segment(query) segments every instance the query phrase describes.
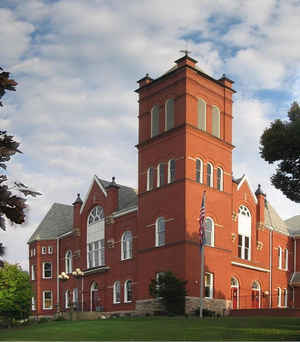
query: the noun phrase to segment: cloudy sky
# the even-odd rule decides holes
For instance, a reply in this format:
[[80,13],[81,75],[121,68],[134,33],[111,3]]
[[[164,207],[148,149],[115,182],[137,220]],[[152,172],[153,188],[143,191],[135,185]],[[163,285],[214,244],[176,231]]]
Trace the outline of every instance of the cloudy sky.
[[7,247],[6,259],[11,262],[17,262],[27,269],[27,247],[26,242],[53,202],[72,204],[78,191],[84,197],[94,174],[108,180],[114,175],[119,183],[137,187],[137,151],[134,146],[137,141],[137,95],[133,92],[137,86],[136,81],[148,73],[154,79],[173,66],[175,60],[181,56],[180,50],[188,48],[202,70],[218,79],[224,73],[235,82],[234,87],[237,92],[234,99],[234,176],[238,177],[246,173],[254,191],[260,182],[269,200],[284,219],[299,214],[299,205],[292,203],[270,185],[269,179],[273,169],[259,157],[259,138],[263,130],[275,118],[284,118],[293,100],[300,101],[300,24],[300,0],[253,0],[249,1],[229,0],[170,0],[127,0],[0,0],[0,64],[18,82],[17,91],[6,95],[2,100],[4,107],[0,109],[0,127],[15,135],[24,153],[17,156],[9,163],[8,172],[11,179],[22,181],[43,193],[42,197],[29,201],[30,209],[25,227],[9,226],[6,232],[0,231],[0,239]]

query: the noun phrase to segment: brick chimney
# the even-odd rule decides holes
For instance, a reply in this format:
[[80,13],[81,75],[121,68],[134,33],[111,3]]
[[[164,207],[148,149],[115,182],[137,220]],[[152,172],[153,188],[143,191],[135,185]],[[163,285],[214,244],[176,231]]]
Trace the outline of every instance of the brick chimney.
[[264,223],[264,219],[265,203],[266,194],[262,192],[261,186],[259,183],[256,192],[255,190],[255,194],[257,198],[258,203],[257,204],[257,227],[263,227]]
[[107,187],[106,189],[108,194],[108,199],[110,203],[110,207],[112,213],[113,212],[118,209],[119,190],[120,187],[116,184],[115,179],[115,177],[112,177],[112,181],[111,182]]
[[80,195],[78,192],[77,197],[73,204],[73,230],[78,237],[80,234],[81,221],[80,212],[81,207],[83,202],[82,201],[80,197]]

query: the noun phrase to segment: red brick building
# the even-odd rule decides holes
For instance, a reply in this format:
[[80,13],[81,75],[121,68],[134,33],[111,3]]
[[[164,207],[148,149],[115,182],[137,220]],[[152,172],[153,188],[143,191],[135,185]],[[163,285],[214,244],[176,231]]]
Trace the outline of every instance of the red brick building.
[[300,294],[297,287],[300,283],[300,258],[296,250],[300,235],[300,216],[283,222],[270,204],[259,186],[254,194],[245,176],[235,180],[232,175],[232,110],[233,82],[224,75],[219,79],[214,79],[196,67],[196,61],[187,55],[176,61],[174,67],[160,77],[154,80],[147,75],[138,82],[139,107],[138,170],[138,191],[116,183],[114,177],[110,183],[95,176],[83,202],[79,196],[72,205],[54,204],[29,240],[30,273],[34,289],[33,308],[39,315],[51,315],[58,311],[69,310],[72,303],[78,311],[126,312],[144,313],[156,311],[156,305],[148,290],[150,280],[156,277],[160,272],[171,271],[181,278],[187,280],[186,310],[190,312],[199,306],[200,280],[200,259],[198,233],[201,198],[206,189],[205,306],[215,311],[222,312],[230,308],[259,308],[300,306]]

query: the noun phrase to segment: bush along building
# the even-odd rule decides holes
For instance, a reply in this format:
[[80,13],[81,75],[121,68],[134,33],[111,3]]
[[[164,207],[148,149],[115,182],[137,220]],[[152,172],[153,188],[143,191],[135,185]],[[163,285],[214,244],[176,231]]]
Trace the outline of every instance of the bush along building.
[[149,296],[149,282],[162,272],[171,271],[179,278],[187,281],[186,312],[191,312],[199,307],[200,282],[199,219],[202,195],[206,189],[206,210],[204,300],[204,308],[223,313],[230,309],[249,308],[300,307],[300,253],[296,253],[300,228],[300,215],[283,222],[267,200],[260,186],[253,192],[245,175],[238,179],[232,178],[232,110],[233,82],[224,75],[219,79],[214,79],[196,67],[197,61],[187,55],[175,61],[174,67],[157,79],[152,79],[148,74],[138,81],[139,108],[138,161],[138,190],[117,184],[114,177],[109,182],[94,176],[84,201],[78,196],[72,205],[54,203],[28,242],[30,273],[35,295],[32,300],[32,310],[39,315],[52,315],[57,312],[70,310],[144,314],[158,310],[157,300]]

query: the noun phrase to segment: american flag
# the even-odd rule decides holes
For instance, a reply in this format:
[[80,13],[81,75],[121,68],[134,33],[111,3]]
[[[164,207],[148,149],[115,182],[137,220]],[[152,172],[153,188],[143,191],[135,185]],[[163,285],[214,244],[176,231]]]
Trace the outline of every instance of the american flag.
[[205,207],[206,195],[206,191],[204,191],[203,194],[201,207],[200,211],[199,224],[199,233],[200,251],[205,242]]

